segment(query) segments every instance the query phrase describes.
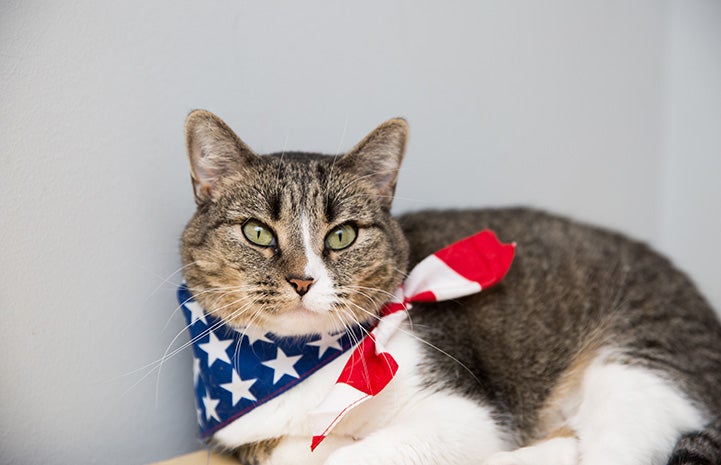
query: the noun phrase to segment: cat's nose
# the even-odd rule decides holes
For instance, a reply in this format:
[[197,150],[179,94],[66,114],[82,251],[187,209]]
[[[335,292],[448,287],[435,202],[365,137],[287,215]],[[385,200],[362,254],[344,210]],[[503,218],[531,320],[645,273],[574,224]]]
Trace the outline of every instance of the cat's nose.
[[315,279],[311,277],[301,277],[291,276],[286,279],[294,288],[297,293],[301,296],[305,295],[309,290],[311,286],[315,283]]

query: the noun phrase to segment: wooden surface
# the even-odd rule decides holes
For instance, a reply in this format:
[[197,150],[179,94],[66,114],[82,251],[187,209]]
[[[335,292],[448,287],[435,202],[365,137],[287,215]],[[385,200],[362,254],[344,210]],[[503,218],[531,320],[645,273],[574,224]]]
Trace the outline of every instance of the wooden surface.
[[201,450],[196,452],[181,456],[168,460],[156,463],[151,465],[238,465],[238,462],[230,458],[214,454],[210,454],[207,450]]

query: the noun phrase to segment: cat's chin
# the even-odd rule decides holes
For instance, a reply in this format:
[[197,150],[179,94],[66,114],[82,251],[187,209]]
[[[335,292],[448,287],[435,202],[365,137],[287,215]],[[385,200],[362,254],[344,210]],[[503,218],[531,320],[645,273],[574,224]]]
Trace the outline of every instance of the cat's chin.
[[265,323],[263,329],[280,336],[295,336],[339,331],[342,327],[338,319],[329,310],[318,311],[312,310],[301,304],[284,311],[280,314],[273,318],[269,318]]

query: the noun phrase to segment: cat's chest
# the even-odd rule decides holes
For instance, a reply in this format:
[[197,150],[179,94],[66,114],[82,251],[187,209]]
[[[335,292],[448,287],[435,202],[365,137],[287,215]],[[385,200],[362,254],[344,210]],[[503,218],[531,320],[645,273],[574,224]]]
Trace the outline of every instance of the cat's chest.
[[[344,366],[351,355],[352,350],[345,353],[300,383],[279,396],[256,408],[214,434],[214,440],[231,447],[282,436],[312,437],[308,414],[322,402],[331,390]],[[413,400],[422,389],[423,383],[418,368],[422,355],[420,344],[406,326],[402,326],[389,342],[387,348],[393,355],[399,365],[398,373],[388,386],[376,396],[366,401],[351,412],[337,425],[332,434],[355,437],[362,437],[389,422],[408,402]]]

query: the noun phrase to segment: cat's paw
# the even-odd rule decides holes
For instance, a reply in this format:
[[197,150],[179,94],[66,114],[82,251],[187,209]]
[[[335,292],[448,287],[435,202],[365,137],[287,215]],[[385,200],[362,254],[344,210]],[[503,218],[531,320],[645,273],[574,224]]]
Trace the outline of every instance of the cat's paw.
[[498,452],[490,456],[484,463],[484,465],[578,465],[579,461],[578,444],[578,440],[574,437],[560,437],[544,441],[531,446],[521,448],[511,451],[506,451]]
[[309,446],[311,438],[303,436],[298,437],[290,436],[278,440],[271,452],[265,456],[255,455],[253,459],[242,463],[246,463],[258,465],[322,465],[330,453],[337,449],[353,443],[350,438],[336,437],[328,437],[322,446],[312,453]]
[[525,465],[526,462],[522,461],[514,451],[501,451],[503,452],[498,452],[492,455],[483,462],[483,465]]
[[352,451],[356,449],[351,448],[351,451],[344,451],[348,448],[344,448],[336,451],[331,454],[322,465],[354,465],[364,463],[370,464],[374,462],[366,462],[358,461],[360,456]]
[[359,447],[351,445],[338,449],[329,455],[323,465],[380,465],[384,464],[383,457],[387,457],[387,451],[373,447]]

